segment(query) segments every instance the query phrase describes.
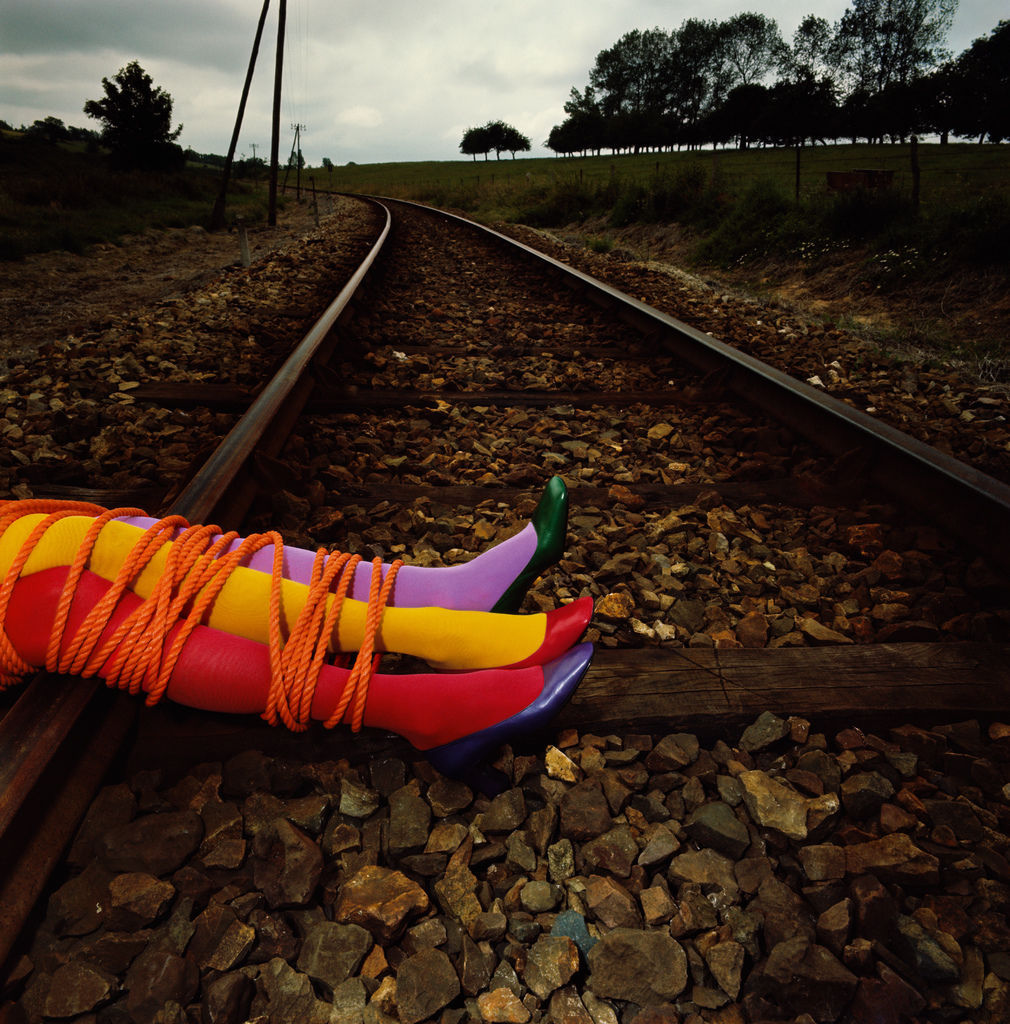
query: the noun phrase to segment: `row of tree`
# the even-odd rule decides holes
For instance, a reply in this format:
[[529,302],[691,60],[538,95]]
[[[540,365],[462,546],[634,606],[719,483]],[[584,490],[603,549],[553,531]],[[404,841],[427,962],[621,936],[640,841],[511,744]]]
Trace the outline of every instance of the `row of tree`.
[[514,160],[516,152],[528,152],[531,147],[530,139],[511,125],[497,119],[479,127],[468,128],[465,132],[459,147],[462,153],[472,156],[475,161],[478,154],[483,154],[486,161],[491,151],[496,152],[496,159],[500,159],[502,152],[510,152]]
[[16,129],[6,121],[0,119],[0,129],[7,130],[18,130],[25,135],[48,143],[73,142],[83,142],[87,144],[97,144],[100,138],[99,133],[93,130],[79,127],[67,126],[61,119],[51,115],[43,119],[38,119],[30,125],[21,124],[20,129]]
[[670,148],[737,141],[743,148],[757,140],[781,145],[840,138],[879,140],[923,132],[999,141],[1010,136],[1010,24],[1006,20],[954,59],[943,47],[958,0],[854,0],[835,25],[816,15],[807,15],[787,44],[774,20],[758,13],[741,13],[725,21],[687,19],[677,30],[634,30],[597,56],[584,91],[573,88],[565,106],[566,120],[553,128],[545,145],[559,154]]

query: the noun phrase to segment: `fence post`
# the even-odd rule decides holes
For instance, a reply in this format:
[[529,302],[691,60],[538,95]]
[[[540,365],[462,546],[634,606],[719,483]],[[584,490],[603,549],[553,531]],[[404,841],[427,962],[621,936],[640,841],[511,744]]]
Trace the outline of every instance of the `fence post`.
[[238,231],[240,246],[240,259],[242,267],[248,267],[251,263],[251,258],[246,228],[243,217],[237,217],[236,220]]
[[912,180],[912,202],[913,208],[917,211],[919,207],[920,199],[920,169],[917,150],[918,144],[918,140],[917,136],[913,135],[910,141],[910,148]]

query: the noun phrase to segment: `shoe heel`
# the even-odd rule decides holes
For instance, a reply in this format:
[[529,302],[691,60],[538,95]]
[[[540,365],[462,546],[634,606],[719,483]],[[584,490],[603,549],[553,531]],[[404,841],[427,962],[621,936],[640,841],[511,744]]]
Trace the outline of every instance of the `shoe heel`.
[[568,490],[561,476],[554,476],[548,482],[531,520],[537,534],[537,546],[529,561],[491,610],[495,612],[514,613],[519,609],[527,591],[544,569],[556,563],[563,554],[566,540],[569,509]]

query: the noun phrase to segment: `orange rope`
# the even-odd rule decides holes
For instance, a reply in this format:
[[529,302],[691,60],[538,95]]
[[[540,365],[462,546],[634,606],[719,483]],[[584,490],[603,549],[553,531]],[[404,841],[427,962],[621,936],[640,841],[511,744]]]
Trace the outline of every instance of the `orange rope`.
[[[268,615],[268,640],[271,680],[263,718],[272,724],[282,722],[294,732],[308,729],[316,686],[360,556],[317,550],[305,603],[286,641],[281,634],[281,586],[283,575],[283,539],[275,532],[251,535],[232,551],[226,550],[239,536],[233,532],[222,534],[218,526],[190,526],[181,516],[169,516],[153,524],[133,546],[105,595],[89,611],[72,637],[64,639],[73,599],[103,527],[114,518],[145,515],[133,507],[108,510],[89,503],[36,500],[0,502],[0,535],[20,516],[39,513],[45,515],[19,549],[0,587],[0,691],[18,682],[35,669],[15,649],[3,627],[13,591],[26,562],[46,531],[61,518],[81,514],[95,517],[77,551],[60,594],[46,653],[48,671],[89,677],[103,671],[107,685],[135,694],[145,687],[149,706],[161,700],[187,639],[206,616],[233,571],[263,546],[274,546]],[[350,705],[352,730],[361,728],[370,680],[381,658],[374,651],[377,633],[402,561],[393,562],[383,582],[380,557],[373,564],[364,636],[335,712],[325,722],[327,729],[337,725]],[[172,543],[164,569],[149,596],[102,642],[120,599],[159,551],[168,542]],[[336,589],[328,610],[326,602],[335,584]]]

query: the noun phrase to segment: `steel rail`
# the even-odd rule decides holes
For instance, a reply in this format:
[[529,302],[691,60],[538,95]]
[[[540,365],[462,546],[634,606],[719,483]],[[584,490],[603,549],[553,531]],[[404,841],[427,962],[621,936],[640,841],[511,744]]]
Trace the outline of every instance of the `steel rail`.
[[360,266],[280,368],[274,377],[173,502],[172,511],[196,522],[208,522],[219,509],[223,496],[233,485],[255,450],[281,415],[293,422],[307,400],[313,384],[305,373],[313,359],[320,355],[321,349],[338,319],[345,314],[357,289],[373,265],[389,234],[392,224],[390,211],[380,203],[380,207],[385,213],[385,223],[379,236]]
[[[20,817],[32,808],[26,806],[78,724],[102,689],[98,679],[69,679],[42,671],[30,680],[0,723],[0,892],[0,967],[6,960],[23,923],[90,799],[80,781],[86,777],[94,791],[119,749],[134,714],[135,701],[112,703],[105,714],[95,714],[84,749],[68,753],[52,804],[63,809],[62,815],[46,815],[43,842],[18,832]],[[333,328],[349,311],[353,297],[375,263],[390,233],[392,220],[389,208],[377,203],[384,216],[383,227],[362,262],[252,404],[163,513],[180,515],[193,522],[208,522],[218,514],[236,526],[251,502],[254,489],[242,473],[257,450],[268,444],[278,450],[312,391],[311,368],[314,360],[325,360],[334,349]]]
[[571,286],[584,290],[595,301],[608,303],[643,334],[657,338],[671,353],[704,373],[719,371],[725,375],[720,383],[835,456],[858,452],[866,476],[889,494],[933,519],[949,532],[984,552],[986,557],[1010,570],[1010,545],[992,543],[993,538],[1010,536],[1010,486],[814,387],[615,288],[532,247],[464,217],[403,199],[382,199],[454,221],[521,252],[560,276]]

